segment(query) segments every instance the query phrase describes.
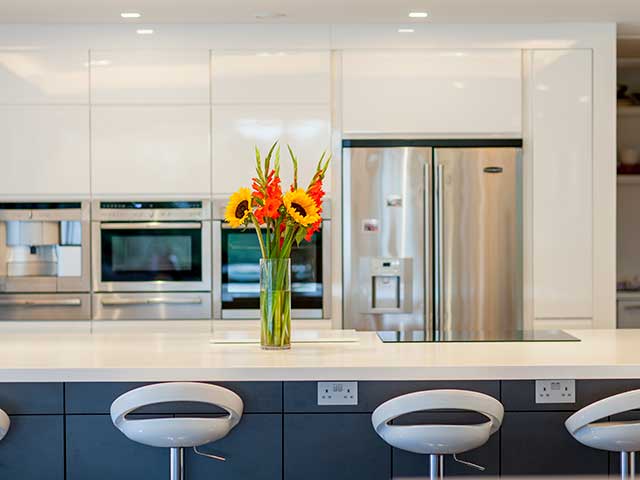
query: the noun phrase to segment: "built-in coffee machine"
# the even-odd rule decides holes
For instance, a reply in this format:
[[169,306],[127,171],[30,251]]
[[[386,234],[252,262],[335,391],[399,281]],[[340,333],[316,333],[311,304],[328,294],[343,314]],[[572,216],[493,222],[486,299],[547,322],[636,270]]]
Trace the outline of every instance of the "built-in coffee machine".
[[0,203],[0,320],[90,320],[90,202],[80,202],[10,202]]

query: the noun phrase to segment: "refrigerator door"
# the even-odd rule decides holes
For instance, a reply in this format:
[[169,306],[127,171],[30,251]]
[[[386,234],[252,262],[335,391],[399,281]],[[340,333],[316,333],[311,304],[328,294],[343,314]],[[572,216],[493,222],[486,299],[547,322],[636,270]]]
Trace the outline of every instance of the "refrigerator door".
[[429,197],[432,193],[424,187],[430,183],[432,149],[408,147],[368,148],[345,148],[343,158],[343,315],[345,328],[364,330],[394,330],[405,331],[424,330],[428,304],[426,298],[431,290],[431,282],[425,285],[426,272],[429,268],[429,262],[425,255],[430,249],[425,243],[425,238],[430,238]]
[[435,220],[434,231],[434,289],[435,331],[436,339],[446,332],[478,332],[490,339],[497,333],[522,329],[522,257],[521,150],[514,148],[452,148],[435,150],[434,157]]

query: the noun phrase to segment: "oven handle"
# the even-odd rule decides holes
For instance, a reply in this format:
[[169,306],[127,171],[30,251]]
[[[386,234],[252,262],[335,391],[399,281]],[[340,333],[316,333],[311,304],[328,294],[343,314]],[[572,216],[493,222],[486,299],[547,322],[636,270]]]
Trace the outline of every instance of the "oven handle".
[[13,300],[5,299],[0,299],[0,306],[69,306],[81,306],[82,303],[80,298],[76,298],[72,299],[51,300],[37,299],[17,299]]
[[142,222],[120,223],[112,223],[104,222],[99,226],[103,230],[110,230],[114,229],[121,230],[134,229],[132,230],[143,229],[202,229],[202,224],[198,222]]
[[161,297],[157,297],[153,298],[133,298],[101,299],[101,304],[105,306],[123,306],[146,305],[191,305],[202,304],[202,299],[199,297],[183,297],[179,298]]

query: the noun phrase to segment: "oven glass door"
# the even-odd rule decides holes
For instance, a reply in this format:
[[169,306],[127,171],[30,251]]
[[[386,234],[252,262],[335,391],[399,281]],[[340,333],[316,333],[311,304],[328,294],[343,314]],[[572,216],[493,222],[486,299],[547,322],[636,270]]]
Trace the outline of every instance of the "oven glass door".
[[147,223],[102,223],[101,228],[101,282],[200,282],[203,278],[202,240],[202,225],[198,222],[188,223],[151,222]]
[[[254,229],[248,229],[244,231],[222,228],[221,234],[222,286],[222,310],[259,310],[259,262],[261,255],[257,237]],[[322,231],[316,232],[310,242],[302,241],[299,246],[294,245],[291,253],[292,295],[292,309],[301,310],[315,310],[321,312],[323,307],[322,262]]]

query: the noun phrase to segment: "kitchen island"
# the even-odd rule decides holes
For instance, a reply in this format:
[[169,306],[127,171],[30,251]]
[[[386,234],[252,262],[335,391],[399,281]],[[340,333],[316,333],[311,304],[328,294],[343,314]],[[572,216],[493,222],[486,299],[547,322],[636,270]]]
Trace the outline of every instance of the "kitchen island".
[[[12,418],[12,428],[0,445],[0,478],[41,479],[164,479],[168,468],[168,452],[131,442],[113,427],[109,415],[110,404],[119,394],[148,382],[184,380],[218,382],[237,392],[244,399],[245,411],[239,426],[226,438],[204,450],[228,456],[228,462],[215,462],[189,452],[186,459],[187,479],[223,478],[280,479],[383,479],[427,474],[425,458],[392,449],[373,432],[370,419],[373,409],[389,398],[420,389],[455,388],[476,390],[497,397],[505,406],[504,426],[486,445],[461,457],[487,467],[486,474],[604,474],[615,472],[616,462],[610,462],[607,453],[582,447],[569,436],[562,423],[572,412],[602,397],[640,387],[640,331],[600,330],[570,331],[581,342],[513,343],[383,344],[374,333],[358,333],[356,343],[294,344],[290,352],[261,351],[257,345],[212,344],[209,323],[186,322],[163,330],[140,324],[127,327],[120,324],[85,326],[73,323],[66,327],[0,324],[0,405]],[[540,404],[535,402],[535,379],[576,379],[576,398],[574,403]],[[358,381],[358,401],[355,405],[319,406],[317,381]],[[200,405],[163,405],[138,412],[144,415],[216,414]],[[462,465],[447,461],[447,474],[465,473],[478,474]],[[447,421],[477,421],[470,413],[448,412]],[[435,414],[419,414],[426,421],[433,420]]]

